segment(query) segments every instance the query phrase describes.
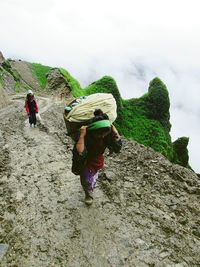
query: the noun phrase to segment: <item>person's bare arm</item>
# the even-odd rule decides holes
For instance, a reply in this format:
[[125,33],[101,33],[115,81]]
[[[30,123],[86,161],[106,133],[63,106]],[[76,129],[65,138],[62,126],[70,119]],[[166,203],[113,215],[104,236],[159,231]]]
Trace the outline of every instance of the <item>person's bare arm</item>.
[[113,124],[111,127],[113,137],[117,140],[120,139],[120,136],[115,126]]
[[80,129],[80,134],[78,142],[76,144],[76,148],[79,154],[80,154],[84,151],[85,147],[85,140],[86,130],[87,126],[82,126]]

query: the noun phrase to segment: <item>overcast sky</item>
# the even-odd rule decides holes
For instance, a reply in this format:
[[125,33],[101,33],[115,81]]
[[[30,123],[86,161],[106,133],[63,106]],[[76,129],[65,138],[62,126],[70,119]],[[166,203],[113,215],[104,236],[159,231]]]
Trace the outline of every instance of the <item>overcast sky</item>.
[[83,87],[105,75],[111,75],[116,81],[123,98],[139,97],[147,91],[150,80],[157,76],[165,83],[169,91],[171,103],[171,120],[172,126],[171,135],[173,140],[184,135],[190,137],[189,147],[190,163],[196,172],[200,172],[199,156],[200,146],[199,138],[200,134],[200,26],[200,0],[194,0],[102,0],[0,0],[1,19],[0,34],[0,49],[6,58],[13,58],[36,62],[52,66],[64,67],[80,82]]

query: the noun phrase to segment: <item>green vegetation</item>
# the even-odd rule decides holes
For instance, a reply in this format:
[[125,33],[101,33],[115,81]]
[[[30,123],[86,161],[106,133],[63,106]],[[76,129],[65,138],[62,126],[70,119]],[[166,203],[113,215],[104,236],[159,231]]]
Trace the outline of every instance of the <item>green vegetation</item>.
[[59,69],[61,73],[65,79],[72,91],[72,95],[75,97],[78,97],[84,95],[84,92],[81,87],[78,81],[71,76],[65,69],[61,68]]
[[5,60],[2,64],[2,66],[4,69],[5,70],[10,73],[13,77],[15,81],[16,82],[20,82],[20,80],[21,78],[19,73],[14,69],[12,67],[9,60]]
[[123,100],[120,95],[118,88],[115,81],[110,76],[106,76],[101,79],[91,84],[83,90],[85,95],[99,92],[100,93],[112,93],[116,101],[117,105],[118,118],[115,123],[121,134],[128,138],[131,138],[144,145],[152,147],[156,151],[161,153],[165,156],[172,161],[173,159],[173,147],[171,142],[171,138],[169,133],[171,126],[169,119],[169,109],[170,103],[167,89],[163,82],[158,78],[153,79],[150,83],[148,93],[141,97],[136,99]]
[[175,163],[188,168],[192,168],[189,165],[188,160],[189,162],[189,158],[187,146],[189,141],[189,138],[187,137],[182,137],[180,138],[179,138],[174,142],[173,143],[174,154],[173,161]]
[[[127,100],[122,99],[119,90],[115,81],[112,77],[106,76],[103,77],[99,80],[92,83],[84,89],[82,89],[78,81],[71,76],[68,71],[62,68],[59,68],[60,72],[63,76],[69,87],[73,96],[77,97],[85,95],[89,95],[95,93],[111,93],[115,98],[117,105],[117,110],[118,116],[115,123],[120,133],[126,137],[131,138],[144,145],[151,147],[156,151],[161,153],[173,162],[189,168],[188,159],[189,159],[187,147],[189,139],[185,137],[180,138],[172,144],[170,135],[169,133],[171,128],[169,111],[170,103],[168,92],[166,85],[157,77],[152,80],[149,85],[148,92],[140,98],[134,98]],[[48,72],[53,68],[32,62],[31,65],[33,73],[38,80],[42,88],[46,88]],[[20,76],[12,69],[9,61],[7,59],[4,64],[3,68],[13,76],[16,82],[16,91],[23,89],[23,85],[20,82]]]
[[117,105],[118,118],[115,123],[121,134],[128,138],[131,138],[144,145],[152,147],[156,151],[160,152],[170,160],[174,159],[173,158],[173,149],[169,132],[171,126],[169,120],[169,105],[170,105],[167,88],[162,81],[158,78],[153,79],[150,83],[148,92],[140,98],[135,99],[123,100],[120,95],[118,88],[115,81],[109,76],[106,76],[101,79],[91,84],[83,90],[86,96],[93,93],[111,93],[114,97],[116,101]]
[[21,86],[20,82],[16,82],[15,85],[15,92],[18,93],[19,93],[21,88],[20,84]]
[[0,67],[0,82],[3,87],[6,86],[5,81],[5,77],[7,77],[8,73],[12,76],[15,82],[15,92],[17,93],[21,91],[21,89],[23,86],[20,81],[21,81],[21,78],[19,74],[16,70],[12,68],[10,63],[9,60],[3,62],[2,67]]
[[158,78],[154,78],[150,83],[148,91],[147,99],[146,104],[148,109],[147,114],[147,116],[151,119],[153,119],[158,120],[167,131],[170,131],[171,127],[171,125],[169,121],[170,116],[169,112],[170,104],[168,92],[166,87],[164,83]]
[[171,161],[173,156],[173,151],[172,147],[171,140],[169,133],[161,124],[158,120],[149,119],[146,115],[147,112],[145,102],[145,98],[141,97],[143,98],[127,100],[123,100],[123,108],[121,112],[121,118],[118,117],[116,122],[121,134],[128,138],[132,138],[138,142],[146,146],[150,146],[156,151],[161,153],[165,156]]
[[115,81],[112,77],[108,76],[104,76],[103,78],[91,84],[83,90],[85,91],[85,95],[87,95],[95,93],[111,93],[114,97],[116,101],[119,113],[122,107],[122,101],[117,85]]
[[25,92],[30,89],[33,89],[31,87],[22,83],[18,82],[16,82],[15,85],[15,91],[16,93]]
[[42,65],[42,64],[35,63],[31,63],[31,67],[33,72],[33,74],[38,80],[41,87],[42,88],[44,89],[47,83],[47,75],[49,71],[51,68],[52,67]]

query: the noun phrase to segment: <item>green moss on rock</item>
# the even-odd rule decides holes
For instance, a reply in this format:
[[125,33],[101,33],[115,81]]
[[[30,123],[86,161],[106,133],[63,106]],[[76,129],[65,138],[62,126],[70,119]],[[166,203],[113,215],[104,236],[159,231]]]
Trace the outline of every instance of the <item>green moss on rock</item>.
[[147,96],[146,101],[147,109],[148,107],[147,116],[151,119],[153,119],[158,120],[167,131],[170,131],[171,127],[171,125],[169,121],[170,117],[169,110],[170,106],[170,102],[167,88],[165,84],[158,78],[156,77],[150,82]]
[[171,126],[169,120],[169,109],[170,103],[167,89],[163,82],[158,78],[153,79],[150,83],[148,93],[141,97],[135,99],[123,100],[120,95],[119,90],[115,81],[112,77],[105,76],[99,80],[94,82],[87,87],[83,90],[85,95],[96,93],[111,93],[114,97],[117,103],[117,107],[118,117],[115,123],[121,134],[128,138],[131,138],[144,145],[152,147],[156,151],[160,152],[170,160],[174,159],[173,158],[173,148],[169,131]]
[[111,93],[115,99],[117,104],[117,108],[118,116],[120,116],[123,105],[122,104],[122,100],[119,90],[115,81],[112,77],[108,76],[104,76],[99,80],[94,82],[84,89],[86,95],[97,93]]
[[51,67],[36,63],[31,63],[31,69],[32,67],[33,74],[38,80],[41,87],[42,88],[44,89],[46,87],[47,81],[47,75],[48,73],[51,68]]
[[188,149],[187,148],[189,140],[189,138],[187,137],[181,137],[174,141],[173,144],[174,154],[173,158],[173,162],[180,165],[188,168],[188,167],[190,168],[188,161],[189,161]]
[[74,97],[78,97],[84,95],[84,92],[81,87],[78,81],[70,75],[68,71],[67,71],[63,68],[59,68],[60,71],[66,81],[69,85],[71,90],[72,90],[72,94]]
[[121,118],[118,117],[116,122],[121,134],[123,134],[125,137],[132,138],[143,145],[152,147],[156,151],[161,153],[165,156],[171,161],[173,157],[173,149],[169,133],[162,125],[158,120],[154,119],[150,119],[146,114],[147,113],[146,96],[140,98],[127,100],[123,100],[123,108],[121,114]]

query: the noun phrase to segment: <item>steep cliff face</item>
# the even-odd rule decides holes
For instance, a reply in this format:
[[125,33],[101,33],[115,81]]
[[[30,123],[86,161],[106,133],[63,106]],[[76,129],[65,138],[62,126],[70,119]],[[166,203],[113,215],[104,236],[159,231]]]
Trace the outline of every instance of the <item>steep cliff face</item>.
[[26,91],[26,90],[31,89],[36,89],[38,83],[36,79],[35,79],[35,83],[30,82],[34,79],[33,74],[30,70],[28,63],[19,61],[12,60],[8,59],[10,60],[5,60],[1,63],[0,68],[0,79],[4,90],[9,94]]
[[38,91],[41,90],[41,87],[38,80],[35,76],[33,72],[31,63],[23,61],[16,60],[12,60],[10,63],[12,70],[14,70],[18,75],[19,79],[17,80],[18,82],[18,86],[22,88],[20,89],[26,88],[30,88],[34,91]]
[[[3,88],[9,93],[24,92],[26,92],[28,89],[32,89],[35,93],[35,91],[40,92],[43,88],[43,84],[40,84],[41,80],[46,74],[47,73],[41,74],[40,72],[39,78],[37,75],[38,65],[40,66],[40,64],[32,64],[31,63],[20,60],[15,60],[7,59],[9,60],[5,60],[1,63],[0,70],[1,79]],[[41,70],[45,69],[46,71],[46,66]],[[49,71],[50,67],[48,67]]]

